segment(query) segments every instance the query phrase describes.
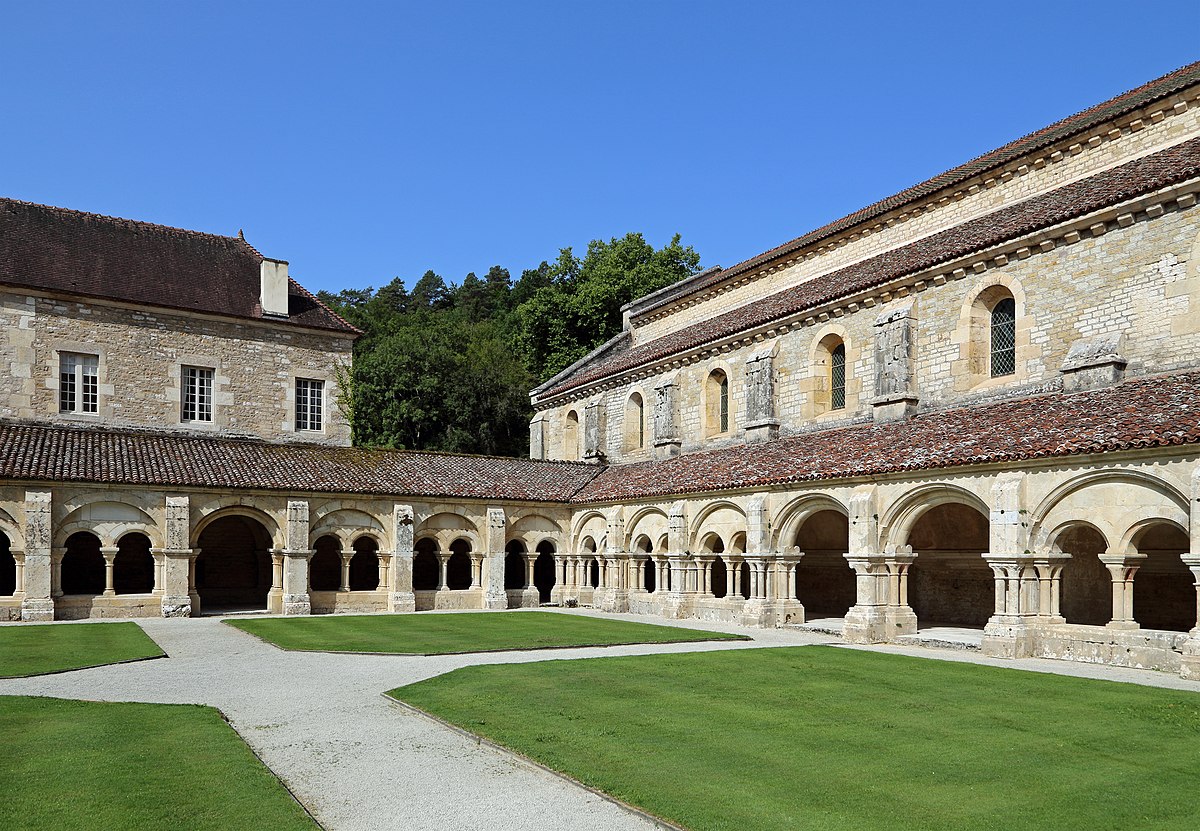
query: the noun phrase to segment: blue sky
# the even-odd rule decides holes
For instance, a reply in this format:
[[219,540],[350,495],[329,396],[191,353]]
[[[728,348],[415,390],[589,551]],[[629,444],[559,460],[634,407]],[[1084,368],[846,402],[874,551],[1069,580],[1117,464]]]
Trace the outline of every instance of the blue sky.
[[244,233],[263,254],[291,261],[291,273],[312,289],[378,286],[398,275],[411,282],[430,267],[453,281],[500,263],[517,274],[564,248],[639,230],[658,246],[677,232],[711,264],[731,265],[1042,126],[1200,58],[1200,2],[989,3],[571,2],[290,3],[23,3],[0,0],[0,195],[219,233]]

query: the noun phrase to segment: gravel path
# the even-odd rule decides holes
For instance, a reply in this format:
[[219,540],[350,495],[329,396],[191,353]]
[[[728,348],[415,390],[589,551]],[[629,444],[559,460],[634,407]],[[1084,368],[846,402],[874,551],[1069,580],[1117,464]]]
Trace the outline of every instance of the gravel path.
[[[792,630],[757,630],[688,621],[690,627],[753,634],[754,642],[673,644],[427,657],[375,656],[283,652],[213,618],[137,621],[171,658],[23,679],[0,680],[0,694],[27,694],[95,700],[206,704],[219,708],[251,746],[330,831],[369,829],[489,829],[652,829],[658,824],[552,774],[388,703],[381,692],[468,665],[841,642],[829,636]],[[956,650],[884,646],[869,649],[1199,691],[1200,684],[1166,674],[1047,660],[998,660]],[[605,615],[646,622],[645,616]],[[536,717],[537,701],[530,701],[531,717]]]

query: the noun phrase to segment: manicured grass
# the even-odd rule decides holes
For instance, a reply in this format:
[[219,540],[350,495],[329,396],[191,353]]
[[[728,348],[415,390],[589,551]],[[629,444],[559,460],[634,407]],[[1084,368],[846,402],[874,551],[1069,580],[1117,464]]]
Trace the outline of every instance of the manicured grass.
[[117,623],[69,624],[0,627],[0,677],[26,676],[162,656],[164,652],[134,622]]
[[227,623],[285,649],[410,654],[435,654],[651,643],[666,643],[713,640],[748,640],[743,636],[574,615],[532,611],[470,614],[442,614],[426,613],[402,615],[344,616],[231,620]]
[[662,817],[692,829],[821,829],[1096,829],[1100,828],[1177,829],[1195,826],[1194,783],[1200,767],[1200,694],[825,647],[799,647],[470,667],[393,691],[391,695]]
[[55,831],[173,829],[227,831],[270,829],[314,829],[318,827],[215,709],[203,706],[89,702],[27,697],[0,697],[0,735],[3,739],[0,768],[4,791],[0,804],[0,828]]

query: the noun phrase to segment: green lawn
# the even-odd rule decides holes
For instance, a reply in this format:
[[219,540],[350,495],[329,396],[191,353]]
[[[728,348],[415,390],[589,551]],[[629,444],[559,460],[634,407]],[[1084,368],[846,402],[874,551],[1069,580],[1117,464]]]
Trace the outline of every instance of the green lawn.
[[438,654],[650,643],[666,643],[713,640],[749,640],[743,636],[558,613],[529,611],[470,614],[421,614],[244,619],[226,621],[231,625],[285,649],[300,650],[366,652],[404,654]]
[[54,831],[176,829],[191,831],[250,831],[318,828],[269,770],[255,756],[215,709],[203,706],[88,702],[45,698],[0,696],[0,729],[4,750],[0,755],[0,781],[4,782],[4,795],[0,802],[0,828]]
[[799,647],[470,667],[393,691],[390,695],[509,747],[629,803],[692,829],[820,829],[1002,829],[1177,829],[1195,827],[1194,785],[1200,766],[1200,694],[827,647]]
[[116,623],[66,624],[0,627],[0,677],[26,676],[162,656],[163,652],[135,622]]

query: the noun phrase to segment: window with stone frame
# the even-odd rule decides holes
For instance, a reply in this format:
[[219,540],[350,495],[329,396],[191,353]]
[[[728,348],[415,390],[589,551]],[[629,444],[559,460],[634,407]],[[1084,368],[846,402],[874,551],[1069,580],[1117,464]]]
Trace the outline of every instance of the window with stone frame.
[[844,343],[839,343],[831,353],[830,366],[830,410],[836,410],[846,409],[846,349]]
[[727,374],[722,369],[715,369],[708,376],[705,383],[704,398],[704,429],[705,435],[720,435],[729,431],[731,424],[730,409],[729,380]]
[[295,425],[297,431],[321,431],[323,427],[324,395],[324,381],[311,379],[296,378],[295,391]]
[[60,353],[59,392],[59,413],[93,414],[98,413],[98,355],[92,354],[68,353]]
[[185,422],[213,422],[213,383],[215,371],[211,368],[188,366],[183,366],[181,372],[181,419]]
[[645,446],[646,435],[645,424],[645,410],[643,398],[639,392],[633,392],[626,401],[625,414],[625,433],[624,450],[629,451],[642,450]]
[[997,377],[1015,374],[1016,370],[1015,348],[1016,344],[1016,325],[1015,300],[1011,297],[1006,297],[997,302],[991,311],[990,320],[990,377]]

